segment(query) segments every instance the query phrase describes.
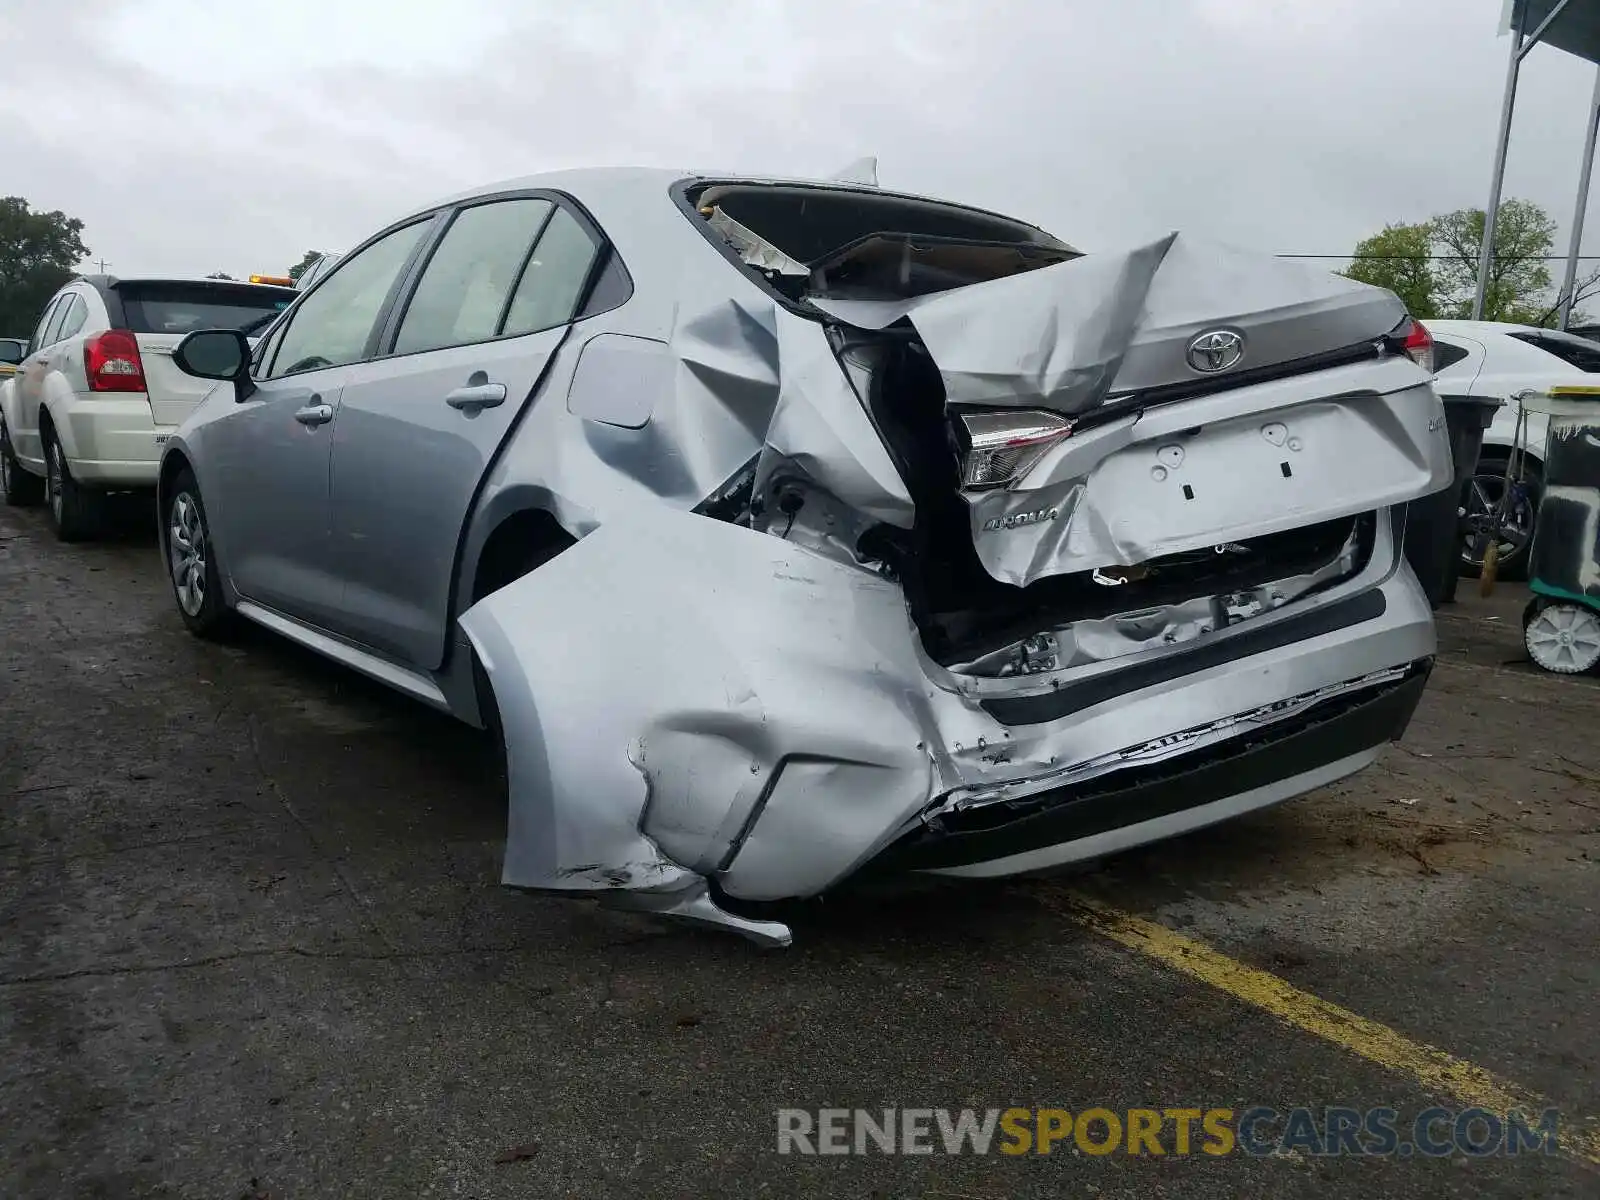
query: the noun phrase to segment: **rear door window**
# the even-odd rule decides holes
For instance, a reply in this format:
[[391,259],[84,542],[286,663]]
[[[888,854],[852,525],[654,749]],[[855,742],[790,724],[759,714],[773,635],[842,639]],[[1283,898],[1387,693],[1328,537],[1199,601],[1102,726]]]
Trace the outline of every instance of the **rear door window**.
[[48,325],[45,329],[40,345],[46,347],[53,345],[59,340],[61,328],[65,320],[73,298],[72,294],[64,294],[57,302],[50,317]]
[[501,334],[508,303],[533,246],[553,207],[550,200],[523,198],[476,205],[458,213],[429,260],[405,310],[393,347],[394,354],[407,354],[491,340]]
[[557,208],[540,237],[517,285],[504,326],[504,334],[525,334],[555,327],[569,321],[574,317],[600,248],[574,216],[564,208]]
[[152,281],[122,283],[118,288],[128,328],[135,333],[183,335],[196,330],[223,328],[255,332],[276,317],[296,296],[292,289],[249,285],[242,287],[218,283]]
[[60,341],[74,336],[81,331],[87,320],[88,308],[84,298],[79,294],[73,293],[70,298],[60,327],[53,340]]

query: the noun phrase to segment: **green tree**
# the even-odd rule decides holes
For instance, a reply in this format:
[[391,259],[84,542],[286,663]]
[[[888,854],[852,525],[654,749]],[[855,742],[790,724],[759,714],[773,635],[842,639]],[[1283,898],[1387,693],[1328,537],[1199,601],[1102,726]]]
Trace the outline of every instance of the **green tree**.
[[[1485,218],[1484,210],[1468,208],[1437,215],[1422,223],[1394,223],[1356,244],[1352,265],[1343,272],[1347,277],[1393,290],[1417,318],[1470,318],[1475,295]],[[1496,239],[1485,298],[1483,319],[1537,325],[1554,325],[1559,312],[1560,296],[1553,292],[1549,260],[1557,225],[1540,206],[1528,200],[1508,199],[1498,208]],[[1599,273],[1576,282],[1576,303],[1600,291]]]
[[80,237],[84,223],[59,211],[34,211],[22,197],[0,197],[0,335],[28,337],[50,296],[72,276],[76,265],[90,254]]
[[1343,274],[1352,279],[1392,290],[1403,301],[1412,316],[1425,321],[1439,316],[1438,305],[1439,282],[1431,260],[1433,237],[1430,222],[1415,224],[1392,224],[1358,243],[1353,256],[1354,262]]
[[[1547,258],[1553,246],[1557,223],[1538,205],[1528,200],[1508,199],[1498,209],[1494,249],[1488,275],[1483,319],[1537,324],[1553,308],[1546,296],[1552,281]],[[1436,266],[1445,316],[1470,317],[1476,288],[1485,222],[1484,209],[1461,209],[1432,218],[1433,239],[1439,259]]]
[[290,279],[298,281],[305,272],[323,256],[321,252],[312,250],[306,252],[298,264],[291,267],[287,273]]

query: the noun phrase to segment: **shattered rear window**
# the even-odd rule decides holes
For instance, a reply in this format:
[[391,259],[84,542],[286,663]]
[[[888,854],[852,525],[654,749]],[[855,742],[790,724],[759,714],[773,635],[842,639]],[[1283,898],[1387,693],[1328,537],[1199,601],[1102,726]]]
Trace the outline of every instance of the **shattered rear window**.
[[750,269],[787,298],[905,299],[1019,273],[1078,257],[1078,251],[1033,226],[1002,216],[935,201],[875,192],[804,185],[735,183],[703,185],[688,195],[712,236],[727,244]]

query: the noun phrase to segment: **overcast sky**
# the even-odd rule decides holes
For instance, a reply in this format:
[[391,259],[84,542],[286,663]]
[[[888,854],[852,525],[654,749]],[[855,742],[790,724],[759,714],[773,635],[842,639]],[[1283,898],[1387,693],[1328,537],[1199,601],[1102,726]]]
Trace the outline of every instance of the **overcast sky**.
[[[118,274],[282,272],[307,249],[344,249],[410,207],[467,186],[568,165],[635,163],[802,175],[828,175],[861,155],[877,154],[882,185],[979,204],[1031,220],[1088,250],[1123,245],[1178,228],[1268,252],[1341,253],[1382,224],[1484,203],[1508,41],[1498,36],[1501,0],[634,0],[0,0],[0,192],[82,218],[90,251]],[[1569,222],[1593,68],[1544,46],[1524,66],[1507,187]],[[1596,187],[1588,247],[1600,247],[1600,187]]]

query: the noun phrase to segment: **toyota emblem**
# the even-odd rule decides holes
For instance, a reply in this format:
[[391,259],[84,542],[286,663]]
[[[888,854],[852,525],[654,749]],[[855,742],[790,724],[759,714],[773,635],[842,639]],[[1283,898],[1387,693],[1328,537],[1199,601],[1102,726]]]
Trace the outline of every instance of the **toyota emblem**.
[[1242,334],[1226,329],[1216,329],[1202,332],[1189,343],[1186,356],[1190,366],[1197,371],[1204,373],[1215,373],[1232,368],[1242,360],[1244,353],[1244,340]]

